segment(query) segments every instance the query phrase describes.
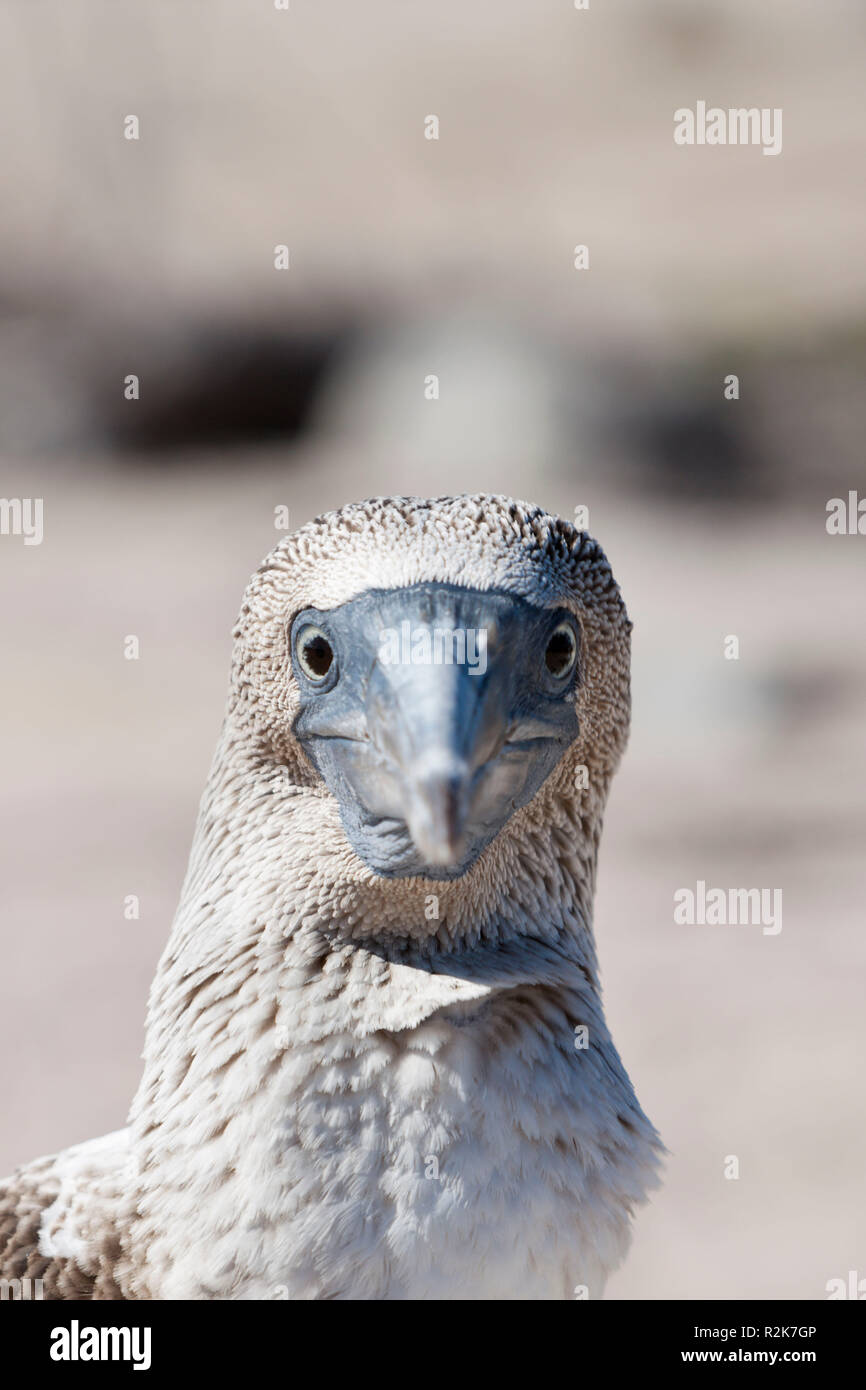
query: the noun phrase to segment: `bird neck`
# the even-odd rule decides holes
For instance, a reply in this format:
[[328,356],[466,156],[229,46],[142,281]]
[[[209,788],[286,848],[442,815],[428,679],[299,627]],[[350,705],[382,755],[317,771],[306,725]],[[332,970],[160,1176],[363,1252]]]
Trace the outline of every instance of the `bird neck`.
[[577,991],[601,1020],[592,908],[600,818],[551,793],[514,817],[491,850],[462,881],[384,880],[370,873],[347,846],[334,800],[287,763],[262,749],[231,719],[227,720],[202,802],[175,924],[154,978],[148,1014],[144,1073],[132,1113],[141,1132],[166,1120],[178,1095],[212,1094],[215,1059],[245,1053],[248,1086],[267,1085],[276,1048],[341,1034],[416,1027],[444,1009],[472,1010],[497,993],[526,985]]
[[[330,800],[266,764],[228,729],[221,745],[202,805],[178,914],[151,993],[142,1080],[130,1114],[135,1180],[128,1247],[129,1262],[150,1297],[274,1296],[290,1268],[302,1271],[335,1258],[341,1224],[330,1219],[335,1191],[363,1190],[382,1250],[389,1221],[414,1232],[418,1162],[448,1140],[452,1162],[465,1176],[465,1205],[488,1230],[497,1228],[487,1188],[491,1163],[506,1188],[538,1165],[531,1138],[536,1127],[563,1170],[553,1186],[561,1197],[563,1227],[586,1209],[588,1230],[571,1244],[603,1272],[593,1241],[617,1251],[626,1237],[627,1212],[651,1179],[653,1139],[607,1029],[599,995],[590,917],[597,836],[556,798],[496,860],[497,871],[467,884],[375,880],[348,851]],[[525,1212],[527,1250],[549,1215],[547,1189],[541,1183]],[[489,1164],[476,1162],[490,1104],[502,1109]],[[410,1145],[394,1142],[383,1170],[384,1134],[417,1135]],[[311,1202],[312,1226],[299,1217],[299,1198]],[[392,1179],[403,1194],[395,1205],[387,1195]],[[607,1155],[604,1178],[597,1174],[600,1153]],[[237,1232],[251,1231],[248,1253]],[[303,1281],[286,1296],[306,1296]],[[406,1266],[424,1265],[411,1251]],[[263,1247],[253,1235],[271,1231]]]

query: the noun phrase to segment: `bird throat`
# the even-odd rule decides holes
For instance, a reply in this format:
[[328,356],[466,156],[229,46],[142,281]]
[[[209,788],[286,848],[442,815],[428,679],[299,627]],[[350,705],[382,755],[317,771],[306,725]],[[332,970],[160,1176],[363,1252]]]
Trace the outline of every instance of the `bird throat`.
[[[509,1144],[507,1128],[522,1109],[548,1117],[522,1123],[547,1128],[564,1153],[585,1142],[584,1161],[564,1166],[562,1210],[581,1205],[595,1147],[624,1145],[622,1182],[630,1182],[636,1150],[651,1169],[653,1140],[608,1033],[599,997],[591,918],[598,826],[569,799],[545,787],[543,805],[524,808],[466,878],[452,883],[379,879],[349,853],[331,800],[264,767],[257,755],[241,759],[229,725],[204,798],[178,914],[150,996],[144,1075],[131,1114],[133,1161],[138,1176],[128,1250],[152,1298],[308,1296],[310,1268],[326,1267],[340,1217],[334,1203],[343,1182],[366,1193],[364,1207],[384,1249],[394,1227],[417,1225],[413,1174],[430,1158],[474,1171],[468,1148],[488,1123],[484,1109],[507,1098],[505,1149],[495,1160],[515,1183],[532,1158],[520,1124]],[[353,1285],[320,1279],[316,1296],[434,1296],[424,1262],[409,1253],[403,1272],[374,1253]],[[484,1183],[472,1176],[465,1191],[486,1231],[490,1219]],[[528,1199],[525,1241],[531,1258],[539,1216]],[[592,1097],[600,1087],[613,1097],[613,1107],[594,1117]],[[586,1065],[572,1065],[579,1037],[593,1040]],[[619,1241],[621,1197],[612,1195],[609,1220]],[[317,1213],[307,1220],[298,1205],[302,1197]],[[459,1137],[450,1153],[442,1148],[447,1133]],[[396,1202],[387,1196],[394,1182],[403,1195]],[[346,1168],[334,1190],[326,1179]],[[546,1285],[542,1296],[568,1296]]]

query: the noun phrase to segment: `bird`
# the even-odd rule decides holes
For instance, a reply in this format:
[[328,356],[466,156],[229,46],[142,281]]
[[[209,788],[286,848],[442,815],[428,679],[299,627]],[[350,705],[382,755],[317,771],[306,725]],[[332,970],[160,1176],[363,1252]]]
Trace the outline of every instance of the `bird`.
[[22,1167],[0,1187],[0,1279],[41,1281],[42,1297],[57,1299],[597,1300],[630,1246],[634,1214],[659,1182],[664,1146],[640,1105],[604,1019],[593,918],[598,850],[609,784],[628,740],[631,620],[601,545],[567,520],[506,496],[474,494],[440,498],[384,497],[345,505],[286,534],[252,576],[235,626],[227,708],[200,810],[175,920],[149,995],[141,1080],[125,1128]]

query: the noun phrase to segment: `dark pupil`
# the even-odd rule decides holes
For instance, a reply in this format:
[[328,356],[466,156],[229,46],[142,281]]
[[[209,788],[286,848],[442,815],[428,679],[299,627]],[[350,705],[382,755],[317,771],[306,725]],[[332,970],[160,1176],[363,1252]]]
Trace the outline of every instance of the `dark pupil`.
[[303,643],[303,653],[305,662],[308,668],[315,676],[322,677],[327,674],[333,659],[333,652],[331,646],[323,636],[312,636]]
[[574,639],[568,631],[555,632],[549,641],[545,655],[545,662],[548,670],[554,675],[562,675],[568,668],[572,660],[574,649]]

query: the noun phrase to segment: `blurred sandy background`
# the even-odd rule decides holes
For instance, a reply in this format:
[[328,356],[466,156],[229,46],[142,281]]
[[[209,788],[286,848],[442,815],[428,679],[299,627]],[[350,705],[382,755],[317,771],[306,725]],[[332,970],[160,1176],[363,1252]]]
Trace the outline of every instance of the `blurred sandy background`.
[[[608,1290],[617,1298],[823,1297],[828,1279],[866,1270],[864,1086],[865,537],[827,535],[826,500],[866,486],[863,62],[866,15],[857,2],[638,0],[578,12],[568,3],[293,0],[288,14],[261,2],[6,1],[0,7],[4,214],[0,230],[0,495],[44,497],[44,544],[0,536],[2,1007],[0,1169],[121,1125],[138,1076],[146,991],[172,917],[224,701],[232,625],[248,574],[275,541],[274,507],[289,506],[293,526],[350,499],[382,493],[490,490],[525,497],[567,514],[586,503],[635,620],[633,742],[614,787],[602,850],[597,925],[611,1027],[643,1103],[672,1151],[664,1189],[638,1219],[633,1253]],[[674,146],[672,111],[696,103],[783,108],[783,152]],[[672,893],[700,879],[712,886],[782,888],[783,930],[675,926]],[[723,376],[740,375],[741,400],[723,400]],[[122,399],[128,372],[141,375],[141,400]],[[571,268],[575,244],[589,244],[590,270]],[[273,270],[275,244],[290,246],[291,270]],[[141,920],[123,920],[125,895],[141,897]],[[141,660],[123,660],[125,635],[140,637]],[[140,117],[140,141],[122,138],[127,114]],[[723,659],[726,635],[739,635],[740,661]],[[439,115],[439,142],[423,139],[426,115]],[[427,374],[440,376],[441,399],[424,400]],[[740,1158],[739,1181],[722,1176],[729,1154]]]

